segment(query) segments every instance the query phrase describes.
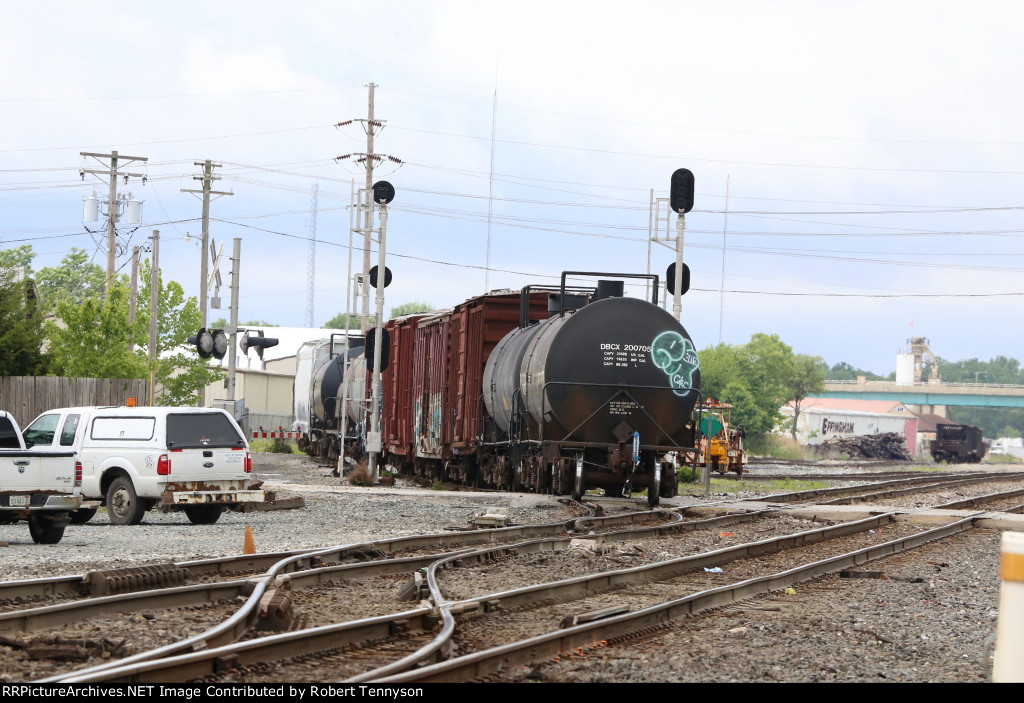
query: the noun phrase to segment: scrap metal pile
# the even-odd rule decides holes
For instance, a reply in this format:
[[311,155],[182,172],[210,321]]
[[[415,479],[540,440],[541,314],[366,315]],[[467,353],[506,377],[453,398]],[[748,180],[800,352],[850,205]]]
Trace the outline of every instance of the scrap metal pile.
[[904,461],[913,461],[913,456],[907,451],[905,437],[896,433],[882,433],[878,434],[832,438],[814,447],[817,453],[826,457],[837,457],[844,456],[854,459],[880,459]]

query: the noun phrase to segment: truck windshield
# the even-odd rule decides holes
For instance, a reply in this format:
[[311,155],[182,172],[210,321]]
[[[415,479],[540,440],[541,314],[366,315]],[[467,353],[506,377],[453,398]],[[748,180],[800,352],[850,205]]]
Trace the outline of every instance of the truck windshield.
[[60,416],[57,414],[40,415],[23,433],[24,440],[27,448],[39,445],[48,445],[52,444]]
[[242,447],[246,446],[244,440],[227,416],[219,413],[183,413],[167,415],[167,448]]

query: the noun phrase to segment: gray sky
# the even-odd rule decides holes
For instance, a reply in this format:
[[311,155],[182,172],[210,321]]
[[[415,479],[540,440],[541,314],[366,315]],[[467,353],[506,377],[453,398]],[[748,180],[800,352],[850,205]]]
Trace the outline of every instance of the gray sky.
[[[242,237],[241,319],[258,318],[296,327],[305,323],[311,185],[320,186],[314,318],[318,325],[344,308],[350,182],[363,183],[363,171],[332,157],[366,150],[360,125],[335,128],[335,123],[367,116],[367,83],[376,82],[376,118],[387,121],[374,150],[401,159],[375,173],[397,187],[388,227],[388,264],[395,274],[386,307],[416,300],[445,308],[484,291],[493,97],[497,89],[490,289],[553,282],[562,270],[646,271],[650,190],[665,198],[671,173],[682,166],[696,174],[696,206],[686,219],[685,258],[693,273],[693,288],[683,301],[683,321],[697,346],[744,343],[755,332],[778,333],[794,350],[888,374],[910,335],[930,338],[932,352],[948,359],[1024,356],[1024,333],[1016,322],[1024,296],[1021,226],[1024,138],[1021,132],[1024,5],[1012,2],[638,2],[485,3],[461,2],[4,3],[0,16],[0,247],[32,243],[38,267],[56,264],[70,247],[97,249],[81,222],[81,198],[107,187],[90,175],[82,183],[80,150],[148,156],[148,184],[131,181],[126,189],[144,201],[144,224],[127,243],[140,244],[153,228],[161,230],[163,274],[198,293],[198,245],[200,202],[180,189],[196,187],[197,159],[222,163],[216,188],[236,193],[213,202],[211,234],[230,253],[232,237]],[[673,254],[656,245],[651,269],[662,274]]]

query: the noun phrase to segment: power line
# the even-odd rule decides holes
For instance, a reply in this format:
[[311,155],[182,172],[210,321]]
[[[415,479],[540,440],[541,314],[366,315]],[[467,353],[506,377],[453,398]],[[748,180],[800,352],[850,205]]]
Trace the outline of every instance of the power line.
[[[676,155],[654,154],[607,149],[505,139],[496,139],[497,142],[522,146],[590,153],[647,158],[677,162],[693,162],[772,167],[799,168],[872,172],[899,173],[931,173],[977,175],[1023,175],[1024,171],[1018,170],[990,170],[944,169],[840,166],[820,164],[807,164],[718,159]],[[481,141],[488,138],[471,135],[391,125],[393,129]]]
[[[1023,145],[1023,141],[982,141],[960,140],[923,140],[888,138],[876,138],[799,134],[696,127],[687,125],[629,120],[596,116],[592,114],[585,115],[521,107],[504,104],[498,104],[503,109],[523,112],[556,116],[574,120],[582,120],[604,122],[649,127],[653,127],[715,133],[774,137],[791,139],[883,143],[928,144],[939,145],[967,145],[990,146]],[[391,89],[395,92],[435,99],[468,103],[484,107],[490,105],[477,100],[440,96],[417,92]]]

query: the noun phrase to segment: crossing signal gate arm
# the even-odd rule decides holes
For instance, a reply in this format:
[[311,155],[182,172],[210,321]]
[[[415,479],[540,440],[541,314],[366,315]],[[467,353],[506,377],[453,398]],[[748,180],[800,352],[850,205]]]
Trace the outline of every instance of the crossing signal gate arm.
[[263,359],[264,353],[264,349],[278,345],[279,341],[277,338],[273,338],[265,337],[262,329],[255,334],[246,331],[243,336],[240,347],[243,354],[247,355],[250,348],[255,350],[260,359]]

